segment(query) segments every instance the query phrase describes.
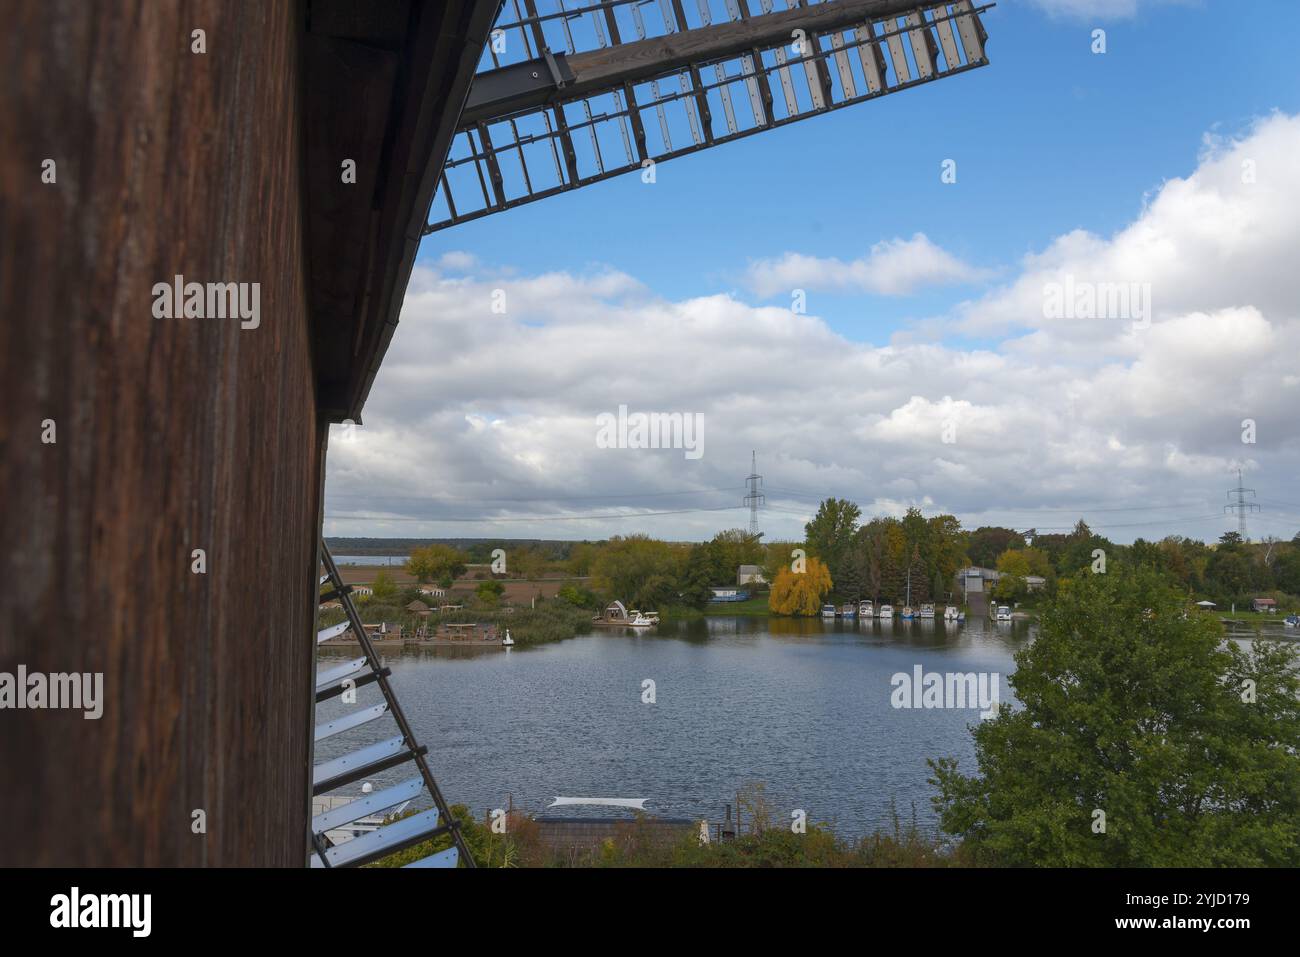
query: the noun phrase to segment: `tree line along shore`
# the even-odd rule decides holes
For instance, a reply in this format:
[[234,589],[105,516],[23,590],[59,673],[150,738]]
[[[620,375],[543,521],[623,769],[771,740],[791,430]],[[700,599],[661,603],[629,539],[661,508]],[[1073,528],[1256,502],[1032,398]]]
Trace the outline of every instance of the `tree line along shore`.
[[[1194,601],[1212,601],[1222,611],[1240,607],[1235,617],[1247,621],[1272,617],[1245,611],[1256,598],[1271,599],[1279,614],[1300,610],[1300,533],[1291,540],[1244,541],[1233,531],[1210,543],[1179,536],[1120,545],[1095,532],[1081,519],[1069,533],[1039,533],[989,525],[967,531],[954,515],[925,516],[915,507],[899,517],[882,516],[863,521],[859,507],[847,499],[827,498],[805,527],[803,541],[769,541],[740,529],[722,530],[707,542],[673,542],[638,533],[599,541],[462,540],[456,543],[403,540],[407,555],[400,569],[354,566],[346,570],[349,581],[366,582],[371,593],[356,596],[366,622],[397,621],[416,628],[419,616],[407,608],[419,601],[435,612],[444,605],[462,605],[460,611],[443,613],[450,622],[466,611],[487,622],[522,608],[541,612],[536,631],[564,637],[562,623],[571,622],[576,632],[611,601],[621,600],[628,608],[655,609],[665,618],[720,614],[818,615],[823,602],[878,602],[960,602],[958,570],[975,567],[997,570],[992,600],[1034,609],[1055,595],[1062,579],[1117,564],[1154,568]],[[746,602],[714,604],[714,588],[735,586],[742,565],[758,571],[742,584],[751,594]],[[366,554],[384,540],[334,540],[336,552]]]

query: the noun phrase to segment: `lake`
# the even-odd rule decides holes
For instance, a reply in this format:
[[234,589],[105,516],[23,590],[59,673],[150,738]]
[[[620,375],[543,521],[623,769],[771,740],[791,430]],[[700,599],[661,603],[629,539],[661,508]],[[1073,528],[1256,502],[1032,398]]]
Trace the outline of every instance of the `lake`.
[[[467,804],[478,815],[507,804],[539,812],[556,796],[647,798],[647,810],[661,816],[719,819],[743,787],[760,782],[775,813],[786,820],[795,808],[849,836],[889,828],[891,800],[906,824],[915,806],[917,821],[927,832],[936,829],[926,759],[952,755],[969,771],[974,753],[968,727],[980,720],[978,707],[894,708],[892,675],[923,672],[996,674],[1001,702],[1012,703],[1007,677],[1014,669],[1012,655],[1033,637],[1028,623],[865,622],[709,617],[641,631],[607,628],[563,642],[507,651],[476,649],[413,649],[386,655],[394,686],[419,740],[429,747],[431,766],[449,802]],[[389,718],[321,742],[317,762],[396,733]],[[372,686],[359,691],[357,706],[328,701],[318,707],[318,722],[380,699]],[[408,765],[374,778],[376,787],[412,776]],[[356,650],[328,649],[321,658],[356,656]],[[653,681],[654,703],[643,703],[647,679]]]

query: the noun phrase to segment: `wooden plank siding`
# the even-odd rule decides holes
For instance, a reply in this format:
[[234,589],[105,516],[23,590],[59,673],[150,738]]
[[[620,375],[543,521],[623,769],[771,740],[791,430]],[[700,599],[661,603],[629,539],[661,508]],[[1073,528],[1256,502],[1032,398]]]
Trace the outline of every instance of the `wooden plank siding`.
[[[0,710],[0,865],[305,865],[314,702],[316,571],[328,422],[359,413],[394,327],[441,164],[497,6],[496,0],[269,0],[236,4],[219,0],[19,0],[8,5],[0,41],[0,585],[0,672],[104,673],[104,716],[86,721],[80,711]],[[239,318],[154,318],[154,287],[179,275],[187,282],[260,284],[260,326],[241,330]],[[191,573],[191,551],[206,550],[207,574]],[[341,180],[344,158],[357,161],[356,184]],[[57,443],[40,441],[45,420],[56,423]],[[56,162],[57,182],[40,180],[46,158]],[[205,30],[206,53],[191,51],[195,29]],[[195,810],[206,813],[206,834],[191,829]]]
[[[6,493],[0,519],[0,671],[103,672],[105,705],[100,721],[72,711],[2,711],[0,717],[0,864],[146,865],[302,864],[310,745],[313,606],[311,596],[321,502],[323,431],[317,417],[306,299],[298,115],[299,4],[116,0],[106,4],[23,2],[7,9],[0,91],[0,313],[0,487]],[[153,319],[151,287],[178,274],[189,280],[261,282],[261,326],[243,331],[235,319]],[[190,573],[192,548],[207,550],[208,574]],[[190,30],[206,29],[208,53],[190,53]],[[57,184],[40,183],[41,160],[57,161]],[[41,444],[41,421],[57,423],[57,444]],[[207,834],[192,833],[192,810],[206,810]]]

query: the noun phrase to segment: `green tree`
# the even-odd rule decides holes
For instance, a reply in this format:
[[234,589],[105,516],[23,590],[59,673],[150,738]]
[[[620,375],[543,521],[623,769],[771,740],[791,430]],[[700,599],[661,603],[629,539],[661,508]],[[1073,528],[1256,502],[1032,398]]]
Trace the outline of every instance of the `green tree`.
[[1293,595],[1300,595],[1300,548],[1292,544],[1277,560],[1274,571],[1277,587],[1286,592]]
[[827,567],[833,579],[838,579],[843,570],[843,563],[854,534],[857,530],[860,513],[859,507],[846,499],[828,498],[821,503],[814,519],[805,525],[806,544],[809,555],[820,559]]
[[1009,572],[1003,572],[993,589],[993,596],[996,601],[1006,603],[1014,603],[1022,600],[1028,595],[1028,585],[1024,576]]
[[665,574],[653,574],[635,591],[635,599],[639,610],[649,611],[678,602],[678,586],[675,578]]
[[850,553],[852,559],[862,571],[864,596],[874,601],[892,601],[899,594],[905,575],[905,539],[899,519],[878,516],[862,526],[855,535]]
[[781,568],[789,567],[795,558],[794,549],[805,549],[804,542],[769,542],[764,545],[764,558],[761,564],[761,569],[766,582],[770,583],[774,581]]
[[977,529],[969,534],[968,554],[972,564],[979,567],[993,567],[999,555],[1010,548],[1025,548],[1024,536],[1014,529],[999,527],[984,526]]
[[903,533],[906,541],[908,555],[920,562],[923,556],[928,556],[934,551],[933,544],[933,530],[918,508],[909,506],[902,521]]
[[571,545],[566,563],[568,571],[575,576],[584,577],[590,574],[591,567],[600,549],[598,545],[587,542],[581,542]]
[[[1300,861],[1300,658],[1291,644],[1256,640],[1248,652],[1223,639],[1216,619],[1189,611],[1184,593],[1155,570],[1118,565],[1102,574],[1063,580],[1057,598],[1046,605],[1036,642],[1016,654],[1018,670],[1009,678],[1023,709],[1004,709],[974,730],[978,774],[964,777],[951,758],[931,762],[943,829],[961,838],[974,860],[1003,865],[1088,866],[1296,866]],[[1098,830],[1098,811],[1104,813],[1104,830]]]
[[1249,557],[1238,532],[1229,532],[1224,534],[1206,564],[1205,581],[1206,589],[1224,604],[1245,599],[1251,588],[1251,573]]
[[579,608],[595,608],[599,603],[598,598],[588,589],[570,583],[562,586],[558,591],[556,597],[562,601]]
[[545,554],[537,548],[525,546],[507,550],[507,574],[526,580],[538,580],[546,570],[549,563]]
[[930,600],[930,582],[927,578],[925,565],[921,556],[921,551],[919,545],[913,545],[911,555],[905,575],[905,584],[904,601],[908,600],[909,593],[912,605],[918,605]]
[[490,605],[494,605],[499,602],[505,590],[504,585],[499,581],[493,579],[489,579],[481,582],[476,589],[476,594],[479,600],[485,604]]
[[711,540],[719,567],[720,578],[713,584],[736,584],[736,577],[739,566],[743,564],[763,565],[766,557],[766,550],[761,541],[761,535],[752,535],[745,529],[733,529],[720,532]]
[[1046,552],[1033,548],[1009,549],[998,557],[996,568],[1002,574],[1015,576],[1022,579],[1032,575],[1047,578],[1053,573]]
[[956,573],[966,562],[968,535],[962,530],[960,521],[954,515],[944,514],[928,519],[930,550],[926,557],[926,569],[934,586],[932,594],[936,600],[949,596],[955,587]]
[[376,604],[390,603],[399,596],[399,588],[388,571],[382,570],[377,573],[372,585],[373,599]]
[[448,545],[433,543],[428,545],[412,549],[405,566],[407,572],[421,584],[437,581],[452,580],[464,573],[466,556],[458,550]]
[[1068,535],[1058,558],[1057,571],[1063,576],[1090,569],[1094,560],[1094,552],[1099,549],[1106,553],[1109,559],[1118,556],[1119,550],[1108,540],[1092,532],[1082,519],[1077,522],[1074,530]]
[[842,565],[841,577],[835,583],[835,593],[843,599],[854,602],[858,601],[867,595],[868,583],[870,579],[870,559],[856,538],[848,550]]
[[601,549],[592,562],[591,571],[592,584],[596,591],[611,599],[639,601],[638,595],[649,580],[656,576],[676,581],[679,574],[679,562],[684,563],[690,552],[680,552],[665,542],[638,534],[625,537],[614,537]]
[[715,582],[715,575],[717,570],[716,557],[709,543],[693,545],[689,553],[680,583],[680,602],[692,607],[703,608],[712,597],[711,587]]

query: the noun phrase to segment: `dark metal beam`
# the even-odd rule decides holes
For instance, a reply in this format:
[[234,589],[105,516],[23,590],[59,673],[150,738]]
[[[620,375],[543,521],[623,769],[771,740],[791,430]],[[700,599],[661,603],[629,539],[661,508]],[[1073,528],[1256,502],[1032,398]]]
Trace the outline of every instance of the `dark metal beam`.
[[545,57],[477,74],[458,128],[464,129],[562,99],[570,100],[592,92],[615,89],[696,65],[791,43],[793,30],[802,29],[808,35],[851,27],[870,19],[908,13],[923,5],[920,0],[838,0],[771,13],[569,55],[551,54],[563,77],[563,86],[553,81]]
[[[556,83],[545,60],[541,57],[479,73],[474,79],[460,122],[460,129],[476,126],[478,122],[514,112],[529,105],[542,105],[562,86]],[[574,78],[563,53],[554,53],[552,57],[560,73],[562,85],[571,83]]]

